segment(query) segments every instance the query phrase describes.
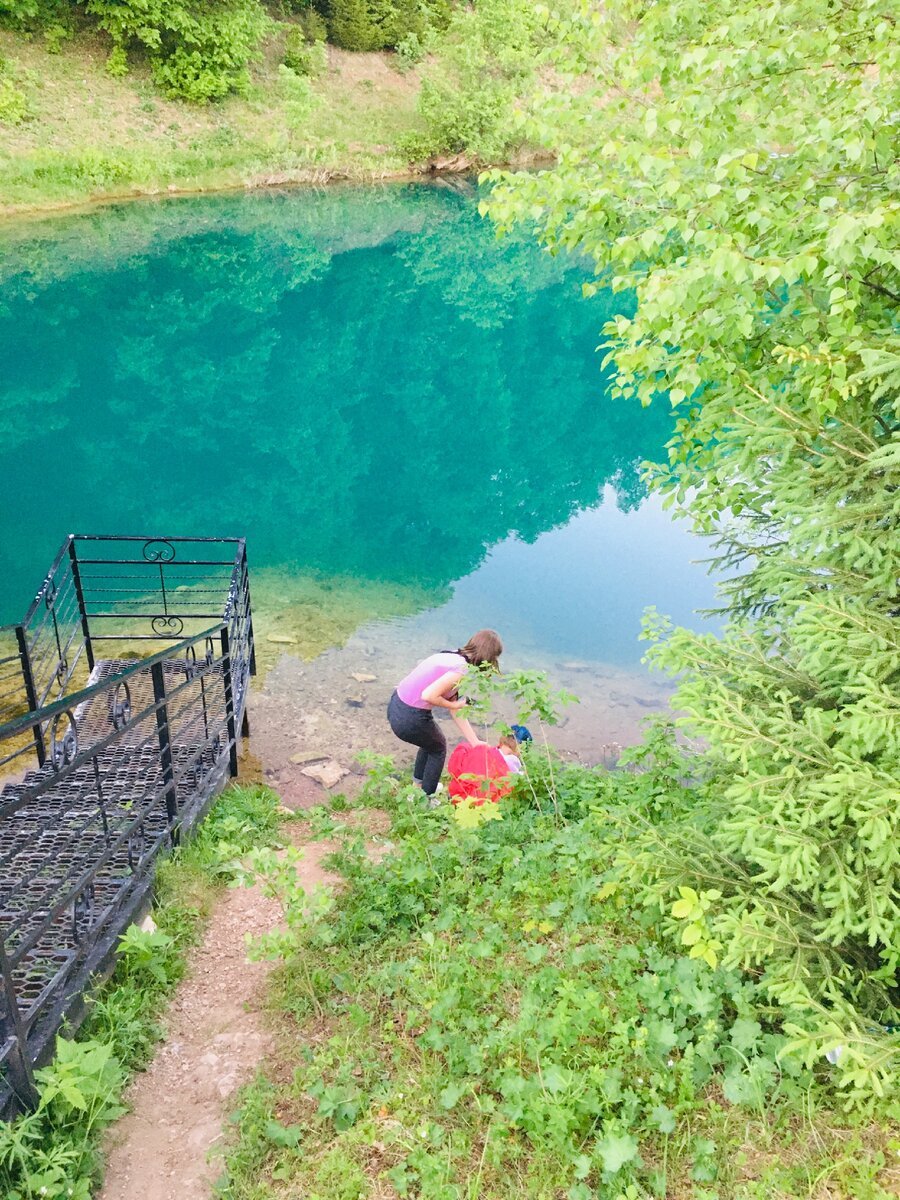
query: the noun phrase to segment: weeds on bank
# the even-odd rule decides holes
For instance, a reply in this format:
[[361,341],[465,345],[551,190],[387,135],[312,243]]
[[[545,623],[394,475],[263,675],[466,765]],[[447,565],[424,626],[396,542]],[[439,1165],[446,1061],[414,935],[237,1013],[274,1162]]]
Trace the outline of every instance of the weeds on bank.
[[302,1195],[312,1200],[356,1200],[360,1197],[417,1197],[423,1200],[577,1200],[688,1196],[702,1200],[810,1196],[887,1197],[900,1144],[891,1141],[889,1102],[861,1117],[841,1116],[828,1062],[810,1069],[790,1056],[775,1013],[753,977],[716,966],[681,942],[682,921],[663,920],[608,874],[629,819],[661,810],[684,811],[691,798],[690,768],[665,726],[656,729],[636,771],[611,774],[555,762],[537,747],[526,753],[527,776],[501,805],[502,818],[464,829],[447,808],[429,811],[416,791],[398,782],[388,759],[375,759],[362,801],[390,812],[392,854],[372,862],[359,835],[340,821],[341,804],[313,816],[321,835],[344,840],[329,863],[346,881],[334,894],[304,895],[285,860],[256,852],[253,865],[286,909],[287,931],[262,940],[259,952],[279,957],[275,1002],[289,1022],[273,1079],[262,1076],[244,1095],[221,1194],[227,1200],[259,1200]]
[[9,1124],[0,1123],[0,1194],[7,1200],[89,1200],[101,1171],[99,1148],[102,1130],[124,1111],[120,1099],[129,1075],[145,1066],[161,1036],[166,1001],[185,971],[186,951],[197,942],[218,889],[238,874],[238,860],[256,846],[273,843],[278,831],[278,797],[267,788],[234,786],[221,796],[193,839],[159,865],[153,913],[156,930],[130,927],[120,941],[118,962],[111,978],[97,989],[89,1016],[72,1041],[60,1036],[54,1062],[36,1074],[41,1094],[39,1108]]

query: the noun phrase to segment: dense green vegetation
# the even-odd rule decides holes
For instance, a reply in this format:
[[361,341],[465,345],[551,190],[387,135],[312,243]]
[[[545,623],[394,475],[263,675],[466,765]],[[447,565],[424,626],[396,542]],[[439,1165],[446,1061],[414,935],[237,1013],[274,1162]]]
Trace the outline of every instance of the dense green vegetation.
[[374,50],[397,46],[406,38],[423,38],[429,30],[445,25],[450,12],[447,0],[432,0],[422,5],[399,0],[319,0],[318,4],[288,2],[269,11],[257,0],[150,0],[86,0],[83,4],[62,0],[4,0],[0,15],[10,27],[44,36],[50,48],[57,51],[80,30],[93,25],[108,35],[110,46],[108,69],[113,76],[127,73],[130,57],[145,56],[160,88],[173,96],[199,102],[220,98],[229,92],[245,90],[249,82],[248,69],[277,16],[299,15],[298,27],[311,43],[327,36],[337,45],[352,50]]
[[897,1009],[900,954],[900,719],[900,641],[897,630],[900,559],[900,372],[898,226],[900,47],[892,6],[876,0],[834,6],[821,0],[799,0],[773,8],[731,1],[638,7],[623,2],[553,21],[553,68],[573,85],[541,106],[530,135],[565,149],[558,170],[500,181],[487,207],[499,222],[532,222],[551,250],[574,249],[592,256],[599,284],[636,292],[637,311],[606,326],[608,348],[622,396],[673,405],[680,417],[666,464],[653,470],[653,484],[719,542],[723,565],[738,571],[724,590],[731,620],[723,639],[671,629],[655,615],[646,622],[652,661],[682,678],[674,703],[691,732],[705,741],[707,783],[695,793],[689,818],[662,841],[649,829],[631,867],[661,902],[688,887],[684,938],[757,977],[808,1064],[836,1047],[843,1087],[857,1101],[887,1089],[898,1068]]
[[[624,398],[673,404],[681,415],[667,463],[652,470],[652,483],[719,540],[723,564],[737,571],[723,591],[731,620],[723,638],[696,635],[648,617],[652,661],[681,677],[675,705],[705,750],[685,760],[658,734],[637,777],[538,767],[515,801],[468,830],[418,811],[409,795],[392,799],[399,853],[375,867],[349,854],[342,860],[351,885],[324,914],[307,910],[282,870],[272,872],[292,922],[275,947],[285,958],[284,1002],[334,1019],[325,1046],[306,1055],[287,1088],[261,1084],[247,1101],[230,1181],[233,1197],[263,1197],[298,1184],[325,1196],[366,1194],[373,1172],[403,1195],[643,1196],[678,1189],[729,1196],[814,1194],[826,1178],[845,1196],[888,1194],[879,1151],[796,1156],[796,1116],[833,1106],[875,1121],[896,1118],[900,721],[900,645],[896,634],[900,473],[900,375],[897,169],[898,45],[892,13],[876,0],[839,7],[808,0],[771,9],[748,3],[640,7],[625,2],[549,19],[555,89],[533,107],[527,135],[562,153],[553,171],[496,178],[486,209],[502,226],[530,222],[553,252],[575,249],[594,258],[598,285],[636,292],[637,311],[606,326],[609,359]],[[751,1108],[735,1129],[728,1129],[730,1106]],[[746,1143],[767,1148],[748,1168]]]
[[267,788],[235,785],[222,795],[195,836],[159,867],[153,912],[156,930],[131,926],[120,940],[118,961],[111,979],[97,988],[88,1017],[73,1041],[60,1036],[54,1061],[37,1073],[41,1096],[39,1108],[11,1123],[0,1122],[0,1192],[6,1200],[90,1200],[101,1176],[100,1140],[104,1129],[124,1111],[121,1100],[127,1077],[147,1064],[163,1031],[165,1002],[183,975],[187,953],[197,942],[220,887],[235,877],[237,860],[251,848],[271,843],[278,833],[278,797]]
[[[479,137],[488,113],[508,98],[494,92],[510,79],[528,74],[528,52],[533,51],[538,21],[531,7],[518,0],[484,0],[474,9],[458,8],[448,0],[285,0],[267,6],[256,0],[88,0],[2,0],[0,20],[10,28],[43,37],[49,50],[59,53],[72,38],[89,30],[103,31],[109,47],[107,69],[112,76],[123,76],[134,64],[146,61],[159,88],[170,96],[201,103],[221,98],[231,92],[247,92],[251,65],[260,58],[264,41],[282,27],[288,34],[284,63],[298,76],[315,75],[322,67],[321,58],[309,49],[327,38],[334,46],[353,51],[397,50],[401,67],[412,65],[440,46],[443,34],[450,31],[451,69],[464,77],[468,94],[461,103],[447,92],[446,72],[425,99],[426,113],[434,108],[439,93],[450,99],[462,126]],[[5,81],[0,120],[15,123],[28,111],[13,102],[13,83]],[[435,121],[447,122],[447,114],[434,112]]]
[[334,178],[376,179],[418,171],[429,159],[460,155],[460,165],[520,161],[529,155],[513,110],[535,81],[547,32],[526,0],[480,0],[476,6],[338,0],[316,7],[245,0],[156,0],[152,3],[91,0],[85,7],[62,0],[48,5],[3,0],[0,11],[0,206],[8,209],[55,205],[105,195],[324,181]]
[[[885,1113],[842,1114],[838,1072],[824,1058],[807,1067],[793,1052],[760,978],[708,962],[680,944],[683,923],[650,882],[618,871],[650,828],[661,839],[680,834],[698,800],[692,782],[703,763],[681,753],[663,724],[627,769],[609,774],[554,762],[538,744],[526,755],[528,774],[508,801],[466,811],[429,810],[417,790],[396,780],[388,761],[377,762],[363,800],[391,813],[390,853],[373,863],[355,818],[347,819],[343,800],[309,814],[316,832],[341,844],[331,861],[346,882],[333,896],[308,896],[295,884],[291,859],[257,851],[251,865],[285,907],[286,929],[265,939],[258,953],[281,957],[272,1000],[282,1015],[282,1039],[271,1063],[244,1095],[221,1194],[231,1200],[302,1196],[326,1200],[381,1196],[445,1200],[528,1197],[538,1200],[633,1200],[674,1195],[740,1200],[809,1196],[887,1197],[896,1149]],[[536,684],[520,677],[513,685],[530,708]]]

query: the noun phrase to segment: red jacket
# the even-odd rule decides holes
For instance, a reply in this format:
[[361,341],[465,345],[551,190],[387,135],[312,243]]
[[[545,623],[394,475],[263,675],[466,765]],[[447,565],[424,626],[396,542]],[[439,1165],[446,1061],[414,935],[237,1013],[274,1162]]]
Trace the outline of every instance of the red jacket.
[[454,804],[464,797],[471,797],[476,807],[488,800],[496,803],[500,798],[509,794],[512,789],[511,771],[498,748],[485,745],[473,746],[466,741],[456,746],[449,759],[448,770],[450,776],[449,793]]

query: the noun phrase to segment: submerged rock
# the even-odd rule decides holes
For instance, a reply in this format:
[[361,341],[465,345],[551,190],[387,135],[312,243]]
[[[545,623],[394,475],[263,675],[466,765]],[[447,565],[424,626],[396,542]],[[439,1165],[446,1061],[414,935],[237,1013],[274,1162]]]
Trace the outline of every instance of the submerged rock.
[[376,676],[372,674],[353,672],[351,674],[351,678],[360,683],[376,682]]
[[296,644],[296,639],[293,637],[288,635],[274,634],[269,634],[266,639],[269,643],[282,644]]

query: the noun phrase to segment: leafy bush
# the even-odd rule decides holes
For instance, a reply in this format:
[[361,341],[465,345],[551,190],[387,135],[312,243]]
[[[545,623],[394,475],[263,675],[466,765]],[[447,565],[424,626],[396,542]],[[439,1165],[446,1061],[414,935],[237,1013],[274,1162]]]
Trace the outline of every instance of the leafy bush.
[[20,123],[28,118],[30,111],[27,97],[16,85],[12,80],[0,78],[0,124],[15,125]]
[[160,0],[88,0],[87,9],[114,41],[116,48],[126,51],[132,47],[141,47],[147,53],[155,81],[170,95],[198,102],[218,99],[233,91],[242,91],[248,83],[248,67],[270,23],[256,0]]
[[489,204],[498,221],[536,222],[550,250],[571,249],[592,257],[599,286],[636,292],[636,315],[619,317],[605,329],[623,396],[675,405],[681,413],[667,463],[652,472],[655,485],[718,541],[731,622],[723,639],[677,630],[650,616],[651,659],[681,680],[674,702],[686,726],[708,746],[694,814],[681,825],[628,841],[631,876],[645,897],[705,953],[757,974],[808,1063],[831,1052],[853,1102],[863,1102],[892,1080],[899,1046],[882,1028],[896,1025],[900,958],[900,738],[897,497],[900,486],[900,340],[897,336],[896,198],[885,192],[885,172],[895,177],[898,44],[880,0],[850,10],[818,0],[763,9],[752,0],[643,7],[613,2],[596,11],[548,17],[557,45],[549,65],[568,86],[565,97],[533,109],[532,137],[564,152],[557,170],[504,181]]
[[292,26],[286,32],[283,65],[299,76],[316,77],[326,69],[327,60],[324,46],[321,41],[309,41],[303,28]]
[[305,7],[298,13],[298,23],[308,41],[316,43],[326,41],[328,32],[327,25],[324,17],[313,7]]
[[396,44],[397,63],[401,70],[409,70],[421,61],[425,53],[425,46],[417,33],[409,32]]
[[451,6],[448,0],[360,0],[319,0],[318,9],[327,21],[329,40],[346,50],[371,51],[396,47],[412,34],[422,40],[429,30],[439,30],[445,28],[450,18]]
[[90,1200],[92,1179],[97,1169],[97,1137],[102,1129],[125,1111],[119,1102],[125,1076],[111,1046],[92,1041],[76,1042],[58,1037],[54,1063],[35,1073],[41,1092],[39,1108],[11,1123],[0,1123],[0,1180],[7,1184],[6,1196],[11,1200]]
[[304,74],[300,75],[286,65],[281,65],[279,69],[280,88],[285,100],[284,108],[286,124],[291,131],[302,133],[307,126],[309,117],[316,103],[308,76]]
[[128,73],[129,67],[127,53],[123,46],[118,45],[111,50],[106,61],[105,68],[108,74],[114,78],[122,78]]
[[71,165],[72,174],[84,186],[91,188],[101,188],[127,181],[131,168],[127,158],[117,153],[106,153],[97,149],[89,148],[80,152],[74,159]]
[[73,33],[71,25],[66,25],[57,21],[48,25],[44,30],[44,40],[48,53],[55,54],[61,53],[64,42],[71,40]]
[[355,51],[369,51],[381,48],[383,41],[381,34],[367,0],[329,0],[327,20],[329,39],[342,48]]
[[425,126],[423,132],[405,138],[400,148],[414,160],[465,151],[477,160],[494,161],[502,159],[520,146],[523,138],[515,116],[516,101],[534,78],[538,55],[545,37],[534,6],[522,0],[482,0],[476,6],[457,8],[439,44],[436,62],[425,75],[419,99],[419,111]]
[[60,31],[55,36],[61,39],[70,36],[74,15],[74,7],[69,0],[0,0],[0,23],[15,29],[31,32],[56,30]]

